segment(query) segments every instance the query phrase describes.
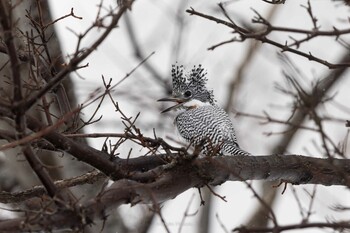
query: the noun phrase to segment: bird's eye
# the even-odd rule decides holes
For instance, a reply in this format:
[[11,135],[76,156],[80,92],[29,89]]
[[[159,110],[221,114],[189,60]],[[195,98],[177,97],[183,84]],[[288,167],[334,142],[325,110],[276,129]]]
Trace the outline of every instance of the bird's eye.
[[188,90],[184,92],[184,97],[186,98],[190,98],[192,96],[192,92]]

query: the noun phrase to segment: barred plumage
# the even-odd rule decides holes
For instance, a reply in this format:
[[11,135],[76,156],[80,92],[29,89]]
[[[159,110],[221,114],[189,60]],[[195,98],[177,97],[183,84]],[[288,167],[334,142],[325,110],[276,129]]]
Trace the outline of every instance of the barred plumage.
[[212,91],[207,90],[206,86],[206,74],[199,64],[199,67],[194,67],[189,74],[186,74],[182,66],[173,67],[172,71],[173,83],[173,98],[163,98],[158,101],[170,101],[177,102],[177,104],[163,111],[176,110],[178,113],[174,122],[181,136],[194,145],[199,145],[203,147],[204,154],[209,155],[213,154],[216,152],[227,155],[249,155],[249,153],[244,151],[239,148],[233,125],[227,113],[215,104]]

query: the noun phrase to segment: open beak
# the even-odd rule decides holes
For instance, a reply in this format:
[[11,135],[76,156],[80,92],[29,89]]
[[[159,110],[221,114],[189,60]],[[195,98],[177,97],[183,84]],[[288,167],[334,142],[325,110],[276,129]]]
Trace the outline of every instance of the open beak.
[[169,111],[180,106],[181,105],[185,102],[186,102],[186,100],[179,98],[167,97],[169,98],[162,98],[156,101],[162,102],[160,101],[176,102],[176,104],[175,105],[168,108],[162,111],[161,113],[164,113]]

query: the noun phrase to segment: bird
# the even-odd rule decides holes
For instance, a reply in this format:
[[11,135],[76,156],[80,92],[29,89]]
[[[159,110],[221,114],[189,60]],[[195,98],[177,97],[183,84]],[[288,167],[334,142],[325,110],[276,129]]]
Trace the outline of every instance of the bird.
[[188,73],[185,69],[183,65],[172,65],[171,73],[172,79],[172,96],[160,99],[158,101],[174,102],[174,105],[162,111],[164,113],[171,111],[175,111],[175,118],[174,123],[180,135],[194,146],[200,146],[203,154],[207,156],[212,155],[251,155],[239,147],[233,124],[226,112],[216,104],[212,90],[208,90],[206,86],[208,80],[207,73],[202,67],[202,65],[194,66]]

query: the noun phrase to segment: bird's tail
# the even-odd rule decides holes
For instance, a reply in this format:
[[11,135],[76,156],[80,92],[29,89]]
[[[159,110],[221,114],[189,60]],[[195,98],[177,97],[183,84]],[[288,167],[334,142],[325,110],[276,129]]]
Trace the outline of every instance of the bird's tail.
[[229,144],[224,144],[222,147],[222,151],[224,155],[240,155],[247,156],[251,155],[250,153],[245,151],[240,148],[239,148],[238,144],[237,146]]

